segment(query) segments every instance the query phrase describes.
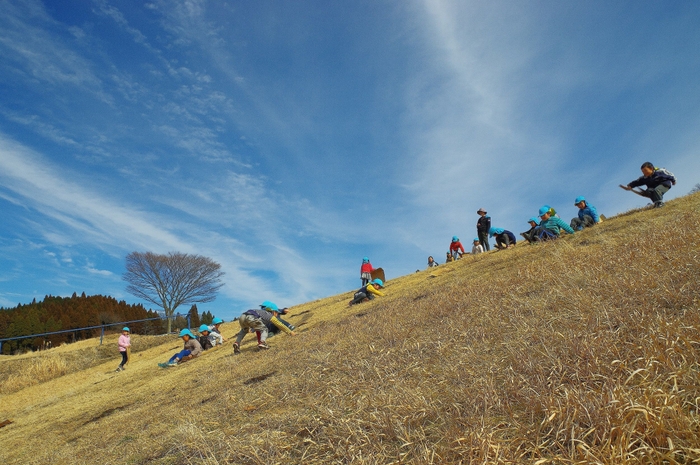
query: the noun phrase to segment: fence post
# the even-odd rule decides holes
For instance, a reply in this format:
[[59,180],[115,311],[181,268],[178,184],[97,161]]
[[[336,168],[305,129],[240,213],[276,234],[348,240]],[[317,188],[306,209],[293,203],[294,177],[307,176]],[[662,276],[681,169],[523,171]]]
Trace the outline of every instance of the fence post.
[[103,344],[103,340],[104,332],[105,328],[103,324],[101,327],[100,346],[101,345]]
[[189,312],[187,315],[187,320],[188,330],[191,330],[191,315]]

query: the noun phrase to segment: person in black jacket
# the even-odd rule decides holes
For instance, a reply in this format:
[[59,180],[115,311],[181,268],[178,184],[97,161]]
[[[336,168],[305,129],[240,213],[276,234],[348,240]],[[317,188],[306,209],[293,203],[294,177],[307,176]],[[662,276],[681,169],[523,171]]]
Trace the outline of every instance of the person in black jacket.
[[631,182],[626,187],[622,186],[627,190],[631,190],[635,187],[646,185],[647,189],[641,191],[641,195],[650,198],[654,204],[654,207],[664,207],[663,196],[672,186],[676,184],[676,179],[674,175],[668,171],[662,168],[657,168],[650,162],[646,162],[641,166],[642,176]]
[[480,217],[477,223],[477,234],[480,243],[485,251],[490,251],[489,240],[489,231],[491,227],[491,219],[483,208],[480,208],[477,212]]

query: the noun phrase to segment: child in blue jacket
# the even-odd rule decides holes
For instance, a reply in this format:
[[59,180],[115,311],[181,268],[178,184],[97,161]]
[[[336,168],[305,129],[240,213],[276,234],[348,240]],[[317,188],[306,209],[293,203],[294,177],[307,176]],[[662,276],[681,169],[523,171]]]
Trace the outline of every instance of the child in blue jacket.
[[580,231],[587,227],[593,226],[601,221],[601,219],[597,212],[597,209],[593,206],[589,204],[583,196],[580,196],[575,199],[574,205],[579,208],[578,216],[570,221],[570,225],[573,230]]

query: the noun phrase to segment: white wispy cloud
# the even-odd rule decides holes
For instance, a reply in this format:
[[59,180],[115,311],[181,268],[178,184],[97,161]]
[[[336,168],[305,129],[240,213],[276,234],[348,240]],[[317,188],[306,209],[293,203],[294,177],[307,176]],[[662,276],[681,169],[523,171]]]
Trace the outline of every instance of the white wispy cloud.
[[143,245],[173,247],[180,250],[187,250],[188,246],[167,231],[158,228],[142,217],[142,213],[136,209],[129,210],[78,185],[67,176],[60,176],[61,169],[28,149],[9,140],[0,133],[0,164],[1,169],[0,176],[5,188],[30,201],[34,207],[63,224],[90,237],[97,243],[118,243],[122,241],[136,245]]
[[[20,79],[38,83],[42,85],[48,84],[78,87],[91,93],[98,98],[108,103],[112,102],[111,97],[102,91],[102,83],[93,71],[91,63],[85,59],[56,34],[47,31],[64,27],[49,17],[41,3],[35,0],[28,0],[20,3],[2,2],[0,20],[0,55],[6,65],[0,68],[5,68],[8,77],[15,76]],[[11,63],[18,65],[8,70],[7,65]]]

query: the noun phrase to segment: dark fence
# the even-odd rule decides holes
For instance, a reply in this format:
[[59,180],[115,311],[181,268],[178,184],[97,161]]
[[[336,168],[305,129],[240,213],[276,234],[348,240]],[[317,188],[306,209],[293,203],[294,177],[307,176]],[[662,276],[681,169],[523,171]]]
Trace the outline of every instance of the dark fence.
[[186,318],[188,329],[191,329],[191,323],[190,314],[182,315],[178,313],[178,314],[168,317],[160,317],[112,323],[106,323],[101,325],[57,331],[21,336],[6,338],[0,338],[0,354],[2,354],[2,347],[4,342],[34,338],[38,338],[61,334],[76,333],[89,330],[101,329],[100,340],[100,345],[102,344],[105,331],[105,329],[115,326],[122,327],[129,324],[135,323],[139,323],[158,320],[161,321],[169,319],[175,320],[177,318]]

